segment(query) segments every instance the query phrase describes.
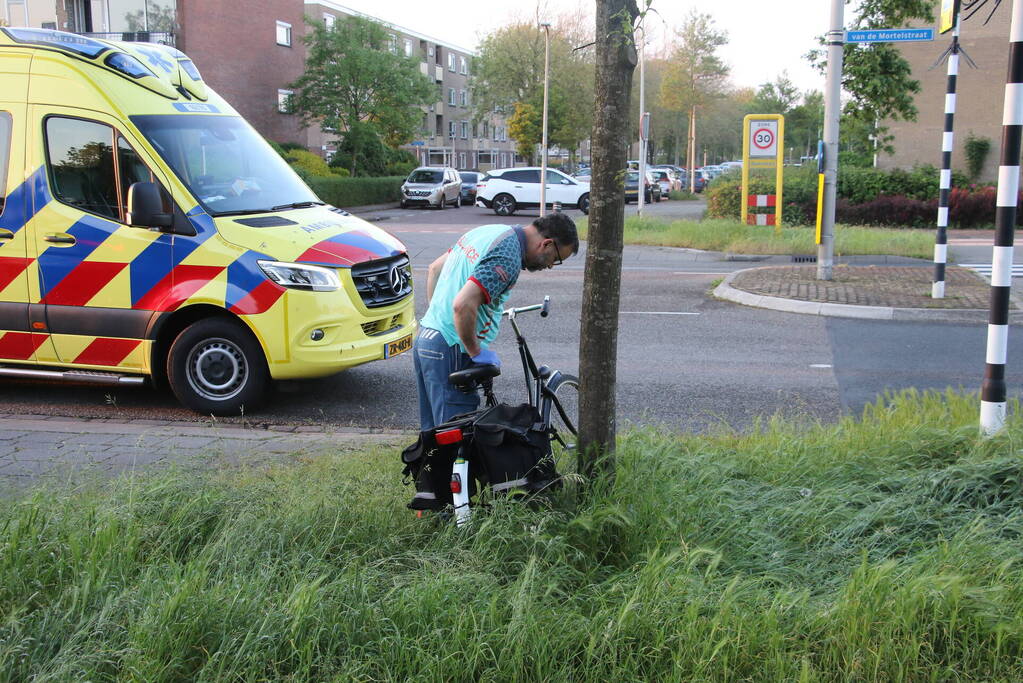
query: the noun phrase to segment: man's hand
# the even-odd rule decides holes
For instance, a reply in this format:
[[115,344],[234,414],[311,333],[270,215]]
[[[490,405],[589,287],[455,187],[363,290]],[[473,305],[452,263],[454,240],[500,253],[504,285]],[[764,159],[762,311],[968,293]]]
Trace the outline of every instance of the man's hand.
[[489,365],[493,365],[500,368],[501,363],[496,353],[489,349],[481,349],[479,353],[471,357],[472,361],[477,364]]

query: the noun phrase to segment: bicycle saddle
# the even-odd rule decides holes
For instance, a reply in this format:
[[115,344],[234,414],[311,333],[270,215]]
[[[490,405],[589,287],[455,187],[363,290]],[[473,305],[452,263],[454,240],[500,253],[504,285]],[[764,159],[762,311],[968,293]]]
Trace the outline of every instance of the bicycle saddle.
[[473,366],[463,370],[454,372],[449,375],[449,382],[454,385],[460,388],[470,388],[484,381],[500,375],[500,369],[498,366],[487,364]]

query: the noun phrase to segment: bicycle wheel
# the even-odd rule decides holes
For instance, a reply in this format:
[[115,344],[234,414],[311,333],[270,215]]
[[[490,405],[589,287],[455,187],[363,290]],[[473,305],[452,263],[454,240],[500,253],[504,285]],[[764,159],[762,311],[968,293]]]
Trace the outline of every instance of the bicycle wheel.
[[579,388],[579,379],[572,375],[562,374],[556,384],[550,384],[546,387],[551,391],[544,398],[545,408],[542,414],[549,422],[556,432],[558,438],[566,450],[574,450],[577,443],[577,435],[579,408],[578,394]]

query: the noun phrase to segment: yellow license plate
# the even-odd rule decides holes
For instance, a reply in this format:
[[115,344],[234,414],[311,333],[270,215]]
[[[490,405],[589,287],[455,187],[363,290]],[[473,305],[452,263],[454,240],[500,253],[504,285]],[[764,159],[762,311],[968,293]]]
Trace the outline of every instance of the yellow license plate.
[[386,344],[384,351],[384,357],[389,358],[407,351],[411,349],[413,344],[412,334],[410,334],[397,340]]

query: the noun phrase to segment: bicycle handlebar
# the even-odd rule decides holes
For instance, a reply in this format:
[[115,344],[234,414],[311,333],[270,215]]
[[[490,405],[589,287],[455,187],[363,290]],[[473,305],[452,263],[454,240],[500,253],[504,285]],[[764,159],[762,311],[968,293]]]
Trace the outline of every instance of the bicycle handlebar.
[[538,304],[522,307],[505,309],[502,313],[502,315],[514,319],[517,315],[528,312],[539,310],[541,317],[546,317],[549,315],[550,305],[550,299],[549,295],[545,295],[542,304]]

